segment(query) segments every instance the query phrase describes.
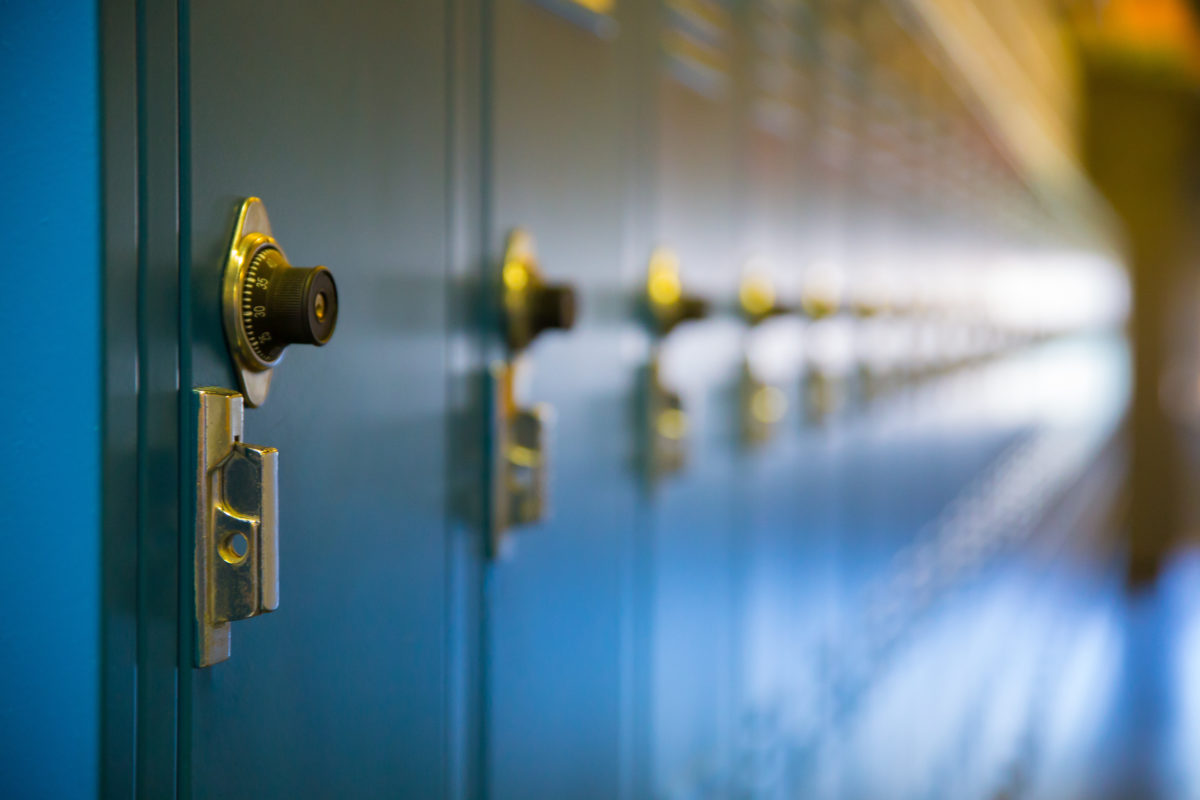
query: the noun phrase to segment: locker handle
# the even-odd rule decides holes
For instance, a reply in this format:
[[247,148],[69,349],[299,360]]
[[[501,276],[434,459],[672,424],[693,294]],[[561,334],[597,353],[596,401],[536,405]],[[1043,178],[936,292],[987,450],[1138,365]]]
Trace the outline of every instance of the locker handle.
[[653,339],[649,361],[644,369],[641,384],[643,416],[641,436],[642,465],[647,485],[653,488],[667,475],[680,471],[686,465],[689,418],[681,395],[661,380],[662,341],[683,324],[704,319],[710,314],[711,306],[708,300],[685,290],[680,277],[679,258],[671,248],[659,247],[652,252],[648,265],[643,302]]
[[278,506],[277,488],[278,450],[242,443],[243,397],[239,393],[213,386],[193,390],[193,408],[196,430],[194,557],[194,591],[196,631],[194,666],[207,667],[230,658],[230,623],[277,610],[279,603]]
[[491,557],[501,556],[509,541],[508,533],[513,527],[534,524],[548,514],[549,455],[547,441],[554,410],[545,403],[529,404],[519,395],[526,381],[520,378],[533,368],[529,348],[540,335],[551,330],[569,331],[575,326],[577,306],[575,289],[567,283],[549,283],[541,273],[535,238],[526,230],[517,228],[508,235],[499,277],[506,357],[492,364],[488,375],[491,431],[490,488],[490,511],[488,523],[488,547]]

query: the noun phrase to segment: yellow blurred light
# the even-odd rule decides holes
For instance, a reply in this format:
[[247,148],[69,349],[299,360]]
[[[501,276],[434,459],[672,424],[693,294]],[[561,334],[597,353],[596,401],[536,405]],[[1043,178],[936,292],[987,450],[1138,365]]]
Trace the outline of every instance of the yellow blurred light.
[[530,273],[528,267],[525,263],[517,261],[507,261],[504,266],[502,272],[503,281],[506,288],[511,291],[520,291],[528,286],[530,278]]
[[681,284],[676,274],[663,272],[651,276],[649,280],[649,293],[653,302],[660,305],[671,305],[677,302],[681,295]]
[[672,252],[660,247],[651,257],[647,287],[649,296],[652,302],[658,305],[669,306],[678,302],[682,294],[681,282],[678,276],[678,257]]
[[509,461],[516,466],[527,468],[534,468],[538,466],[541,461],[541,455],[538,450],[521,446],[513,446],[509,448],[508,455]]
[[1181,0],[1111,0],[1104,9],[1102,16],[1103,29],[1112,37],[1133,44],[1164,47],[1195,51],[1197,46],[1196,22],[1191,9]]
[[687,432],[688,424],[685,412],[678,409],[668,409],[660,412],[656,421],[656,426],[660,435],[668,439],[675,440],[682,440]]
[[756,390],[751,397],[750,407],[751,413],[758,422],[765,424],[774,424],[781,420],[786,412],[787,406],[786,396],[779,388],[772,386],[763,386]]
[[572,0],[575,4],[594,12],[601,14],[609,14],[615,10],[616,0]]
[[740,301],[744,310],[752,316],[759,316],[767,314],[774,308],[776,298],[774,290],[769,281],[761,277],[753,277],[743,281],[739,293]]
[[838,309],[838,302],[831,294],[815,293],[809,293],[802,299],[801,304],[806,315],[813,319],[821,319],[835,314]]

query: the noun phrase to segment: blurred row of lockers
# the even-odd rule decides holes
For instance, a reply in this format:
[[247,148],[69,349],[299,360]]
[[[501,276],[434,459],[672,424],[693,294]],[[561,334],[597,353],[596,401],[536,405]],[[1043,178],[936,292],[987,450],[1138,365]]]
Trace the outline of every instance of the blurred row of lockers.
[[[578,282],[582,315],[578,330],[539,341],[531,350],[528,395],[555,407],[549,520],[512,532],[511,547],[487,578],[485,784],[495,796],[990,798],[1040,791],[1066,798],[1094,718],[1080,698],[1097,655],[1096,634],[1068,573],[1054,566],[1064,550],[1102,553],[1104,544],[1072,536],[1102,527],[1059,498],[1085,476],[1103,493],[1117,481],[1107,447],[1126,403],[1125,283],[1110,243],[1052,210],[1031,190],[909,2],[515,0],[494,4],[489,113],[496,227],[520,224],[537,238],[546,274]],[[640,330],[627,311],[655,247],[672,251],[682,284],[726,311],[658,339]],[[640,465],[638,368],[652,362],[687,414],[685,464],[666,476]],[[766,293],[788,311],[761,321],[751,306]]]

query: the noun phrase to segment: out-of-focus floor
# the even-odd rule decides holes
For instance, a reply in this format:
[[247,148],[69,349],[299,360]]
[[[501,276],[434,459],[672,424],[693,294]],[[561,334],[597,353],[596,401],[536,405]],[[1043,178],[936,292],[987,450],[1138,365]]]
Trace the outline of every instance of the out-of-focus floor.
[[[1081,784],[1074,796],[1093,798],[1161,798],[1165,800],[1200,797],[1200,565],[1200,551],[1193,550],[1177,557],[1154,587],[1127,592],[1116,573],[1099,582],[1087,593],[1088,618],[1096,630],[1095,656],[1103,655],[1104,663],[1091,669],[1097,678],[1091,700],[1096,723],[1091,736],[1081,736],[1079,757]],[[1038,797],[1063,797],[1052,777]],[[1086,680],[1086,675],[1065,671],[1063,691],[1070,691],[1069,680]]]

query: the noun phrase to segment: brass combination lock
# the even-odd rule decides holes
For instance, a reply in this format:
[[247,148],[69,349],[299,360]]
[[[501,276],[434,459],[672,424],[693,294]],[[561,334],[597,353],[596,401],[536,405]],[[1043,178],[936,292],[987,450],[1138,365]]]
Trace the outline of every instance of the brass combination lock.
[[685,322],[704,319],[710,312],[710,304],[706,299],[687,293],[683,289],[679,274],[679,258],[673,250],[665,247],[659,247],[652,253],[648,267],[646,289],[646,307],[651,328],[657,341],[663,339],[678,326]]
[[552,410],[544,403],[528,405],[520,396],[524,381],[521,377],[530,367],[526,351],[539,335],[550,330],[569,330],[574,326],[576,311],[575,290],[568,285],[548,283],[541,274],[535,240],[526,230],[516,229],[509,236],[501,269],[500,286],[506,353],[505,359],[494,363],[489,371],[492,438],[491,488],[489,531],[489,549],[492,556],[501,555],[509,528],[535,522],[543,518],[547,510],[548,459],[546,433],[552,418]]
[[534,239],[527,231],[516,229],[510,234],[501,274],[507,346],[511,355],[519,355],[542,333],[551,330],[569,330],[574,326],[576,311],[575,289],[567,284],[547,283],[540,272]]
[[293,344],[324,345],[331,339],[337,322],[338,298],[336,285],[330,271],[324,266],[305,268],[292,266],[273,235],[262,200],[253,197],[244,200],[239,210],[225,267],[223,293],[223,313],[226,338],[238,372],[239,383],[248,406],[257,407],[265,401],[270,387],[273,368],[280,362],[287,347]]

